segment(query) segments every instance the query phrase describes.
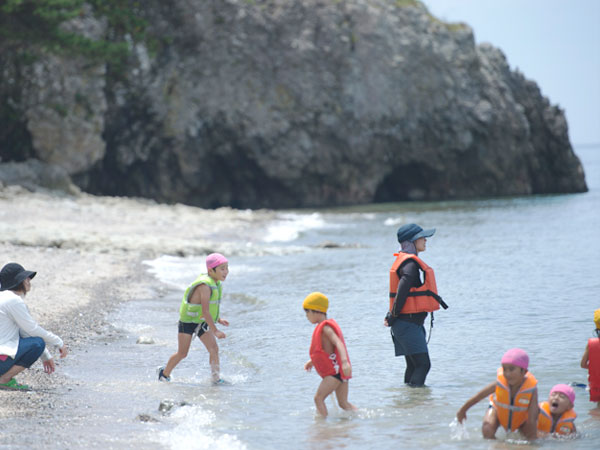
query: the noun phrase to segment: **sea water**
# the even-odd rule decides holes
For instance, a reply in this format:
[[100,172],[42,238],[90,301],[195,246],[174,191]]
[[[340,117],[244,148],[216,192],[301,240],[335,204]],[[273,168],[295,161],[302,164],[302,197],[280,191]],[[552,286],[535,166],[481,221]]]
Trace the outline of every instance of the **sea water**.
[[[178,310],[184,288],[204,269],[204,257],[183,258],[166,255],[146,263],[148,268],[168,288],[162,296],[127,302],[109,316],[114,332],[100,336],[98,342],[64,368],[75,381],[73,419],[60,434],[64,447],[111,448],[278,449],[513,448],[524,442],[499,430],[497,442],[484,441],[480,430],[487,400],[470,408],[465,425],[456,424],[455,413],[465,401],[494,379],[502,354],[511,347],[524,348],[530,356],[530,370],[538,379],[540,401],[547,399],[550,388],[557,383],[587,384],[587,371],[579,367],[587,339],[593,335],[593,311],[600,307],[600,149],[580,149],[590,189],[589,193],[445,202],[389,204],[349,208],[281,212],[261,234],[239,230],[239,254],[228,254],[230,271],[224,286],[221,314],[231,325],[218,327],[228,335],[219,341],[222,375],[231,385],[211,386],[207,350],[195,339],[187,358],[173,371],[173,383],[157,383],[155,370],[176,350]],[[451,308],[436,312],[433,329],[426,321],[432,367],[424,388],[411,388],[403,385],[404,358],[395,358],[389,329],[382,325],[388,304],[388,273],[398,247],[396,228],[408,222],[438,229],[420,256],[435,269],[439,292]],[[303,370],[313,329],[302,309],[302,299],[311,291],[321,291],[330,298],[329,314],[342,328],[354,370],[349,386],[349,400],[359,409],[353,413],[343,411],[329,398],[326,403],[331,415],[325,420],[317,418],[313,398],[321,377]],[[594,415],[587,390],[576,386],[577,439],[537,441],[535,447],[590,449],[600,446],[600,417]]]

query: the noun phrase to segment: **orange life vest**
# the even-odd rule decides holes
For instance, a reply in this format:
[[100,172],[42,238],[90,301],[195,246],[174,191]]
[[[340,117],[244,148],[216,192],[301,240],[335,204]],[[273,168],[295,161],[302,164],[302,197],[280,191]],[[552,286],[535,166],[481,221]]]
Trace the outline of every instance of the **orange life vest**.
[[572,408],[563,413],[555,423],[550,410],[550,404],[546,401],[539,404],[540,410],[538,418],[537,429],[547,433],[557,433],[563,435],[571,434],[575,430],[574,422],[577,415]]
[[497,412],[497,416],[500,423],[506,430],[515,431],[528,419],[528,409],[533,395],[537,388],[537,379],[529,372],[526,373],[524,381],[519,390],[513,399],[510,398],[510,387],[506,379],[503,374],[503,369],[499,368],[497,372],[497,380],[495,394],[490,395],[490,401]]
[[411,288],[407,297],[404,305],[400,312],[402,314],[408,314],[422,312],[432,312],[438,310],[441,302],[447,308],[437,293],[437,288],[433,269],[428,266],[417,256],[408,253],[400,252],[393,255],[397,257],[390,270],[390,280],[389,297],[390,303],[389,310],[392,311],[398,287],[399,281],[397,270],[404,262],[410,259],[414,260],[419,266],[420,270],[424,272],[424,281],[421,286]]
[[330,355],[324,351],[322,343],[322,333],[323,329],[326,325],[331,327],[342,342],[346,350],[346,354],[348,354],[342,332],[338,324],[332,319],[326,319],[317,325],[314,330],[312,336],[309,354],[317,373],[322,377],[335,375],[339,373],[343,380],[351,378],[344,375],[341,370],[341,359],[337,348],[334,353]]
[[588,340],[588,379],[589,385],[590,401],[600,402],[600,338],[593,338]]

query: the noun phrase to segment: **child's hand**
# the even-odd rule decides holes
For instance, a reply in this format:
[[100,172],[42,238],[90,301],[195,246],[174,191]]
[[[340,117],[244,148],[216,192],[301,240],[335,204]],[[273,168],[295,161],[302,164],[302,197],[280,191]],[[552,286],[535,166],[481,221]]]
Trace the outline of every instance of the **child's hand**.
[[459,422],[460,423],[461,423],[467,418],[466,415],[466,411],[462,410],[464,409],[462,407],[457,413],[457,415],[456,416]]
[[218,323],[223,325],[225,326],[229,326],[229,322],[227,320],[220,318],[218,319]]
[[350,362],[343,362],[341,367],[342,373],[345,377],[351,377],[352,375],[352,368]]
[[226,334],[223,332],[219,330],[216,330],[214,333],[215,337],[219,338],[217,339],[222,339],[226,337]]
[[309,360],[304,366],[304,370],[309,371],[314,367],[312,360]]

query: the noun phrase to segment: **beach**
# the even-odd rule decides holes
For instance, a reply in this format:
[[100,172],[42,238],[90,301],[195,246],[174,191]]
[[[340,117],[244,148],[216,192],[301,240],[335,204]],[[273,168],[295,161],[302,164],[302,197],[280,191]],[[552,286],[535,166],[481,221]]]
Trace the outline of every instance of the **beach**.
[[[0,190],[0,240],[4,263],[15,261],[38,273],[25,300],[38,323],[62,337],[71,351],[52,376],[45,375],[39,362],[16,378],[34,389],[30,392],[0,391],[0,448],[245,449],[398,448],[488,448],[490,444],[481,437],[481,421],[488,404],[483,401],[471,408],[464,426],[457,425],[454,414],[467,399],[494,379],[502,355],[508,348],[521,347],[530,354],[530,369],[537,379],[540,400],[545,399],[553,384],[574,384],[578,434],[568,448],[595,449],[600,435],[600,422],[586,390],[587,372],[580,367],[580,359],[593,328],[592,316],[600,290],[597,274],[600,243],[595,237],[600,198],[600,152],[582,152],[590,185],[586,194],[515,197],[448,202],[417,202],[306,210],[205,210],[182,205],[160,205],[148,200],[32,192],[10,186]],[[424,260],[435,268],[438,287],[450,309],[435,312],[435,326],[426,325],[432,366],[423,390],[403,385],[404,358],[395,358],[388,328],[384,327],[390,266],[398,247],[396,229],[407,222],[438,229],[428,241]],[[212,386],[206,349],[195,341],[188,357],[177,366],[171,383],[157,383],[156,370],[175,351],[179,303],[184,289],[203,269],[206,253],[220,251],[230,259],[230,272],[225,283],[221,315],[231,323],[219,343],[222,376],[230,385]],[[318,420],[313,399],[319,376],[304,371],[312,329],[301,307],[304,296],[318,289],[330,298],[329,314],[341,326],[353,366],[349,399],[359,410],[350,415],[328,400],[329,418]],[[522,448],[520,437],[498,431],[498,443],[506,448]],[[568,254],[580,263],[566,285],[562,271]],[[563,448],[564,441],[552,440],[540,444],[547,448]]]
[[[17,186],[8,186],[0,188],[0,243],[1,265],[16,261],[27,269],[37,272],[26,300],[31,313],[41,326],[60,336],[69,349],[71,358],[84,349],[90,338],[106,328],[105,316],[120,303],[134,299],[159,296],[166,288],[146,270],[141,262],[162,255],[203,255],[214,251],[233,252],[237,244],[232,243],[240,230],[256,229],[273,215],[267,211],[238,211],[228,208],[207,210],[181,205],[160,205],[149,200],[125,198],[97,197],[85,194],[71,195],[45,191],[31,192]],[[18,375],[18,381],[34,388],[31,392],[0,391],[0,419],[17,419],[27,417],[42,417],[50,421],[44,426],[52,426],[52,418],[59,420],[54,409],[71,382],[61,374],[61,360],[55,351],[56,373],[46,376],[40,362]]]

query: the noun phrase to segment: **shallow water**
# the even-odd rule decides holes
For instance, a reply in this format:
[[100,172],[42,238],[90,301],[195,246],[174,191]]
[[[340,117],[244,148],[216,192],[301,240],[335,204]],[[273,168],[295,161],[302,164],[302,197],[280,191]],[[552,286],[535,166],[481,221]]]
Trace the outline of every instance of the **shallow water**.
[[[226,339],[220,341],[222,374],[232,385],[211,387],[207,352],[196,339],[188,357],[173,371],[174,383],[156,383],[155,367],[165,363],[176,348],[178,309],[183,289],[203,267],[203,258],[164,257],[148,262],[148,268],[172,288],[164,297],[128,302],[109,317],[116,330],[108,337],[105,329],[95,344],[63,365],[76,385],[68,396],[71,419],[60,432],[60,446],[96,448],[235,448],[246,449],[429,448],[511,448],[522,443],[500,431],[496,442],[483,441],[479,428],[487,405],[484,401],[470,409],[465,428],[452,423],[456,412],[464,401],[493,380],[504,350],[518,345],[530,354],[530,369],[539,381],[540,399],[545,399],[555,383],[587,383],[587,372],[579,367],[580,358],[593,329],[593,310],[600,307],[598,220],[600,216],[600,148],[578,151],[584,162],[590,192],[585,194],[417,204],[392,204],[330,210],[285,212],[257,239],[240,242],[245,256],[230,255],[230,275],[225,283],[222,316],[230,321]],[[388,271],[397,247],[394,233],[400,224],[412,222],[438,229],[422,258],[435,269],[440,292],[451,309],[437,312],[429,347],[433,366],[424,389],[412,389],[403,385],[404,359],[394,357],[389,330],[381,324],[387,305]],[[329,419],[317,419],[312,398],[321,378],[304,370],[312,328],[300,306],[305,295],[316,289],[329,295],[331,316],[342,326],[353,367],[349,399],[360,409],[355,413],[342,412],[328,399]],[[567,441],[547,440],[534,444],[546,448],[596,449],[600,440],[600,416],[594,418],[586,389],[576,387],[579,438]],[[158,411],[159,403],[169,399],[175,406],[167,414]],[[140,336],[152,339],[154,344],[135,344]],[[324,242],[333,242],[340,247],[322,248]]]

